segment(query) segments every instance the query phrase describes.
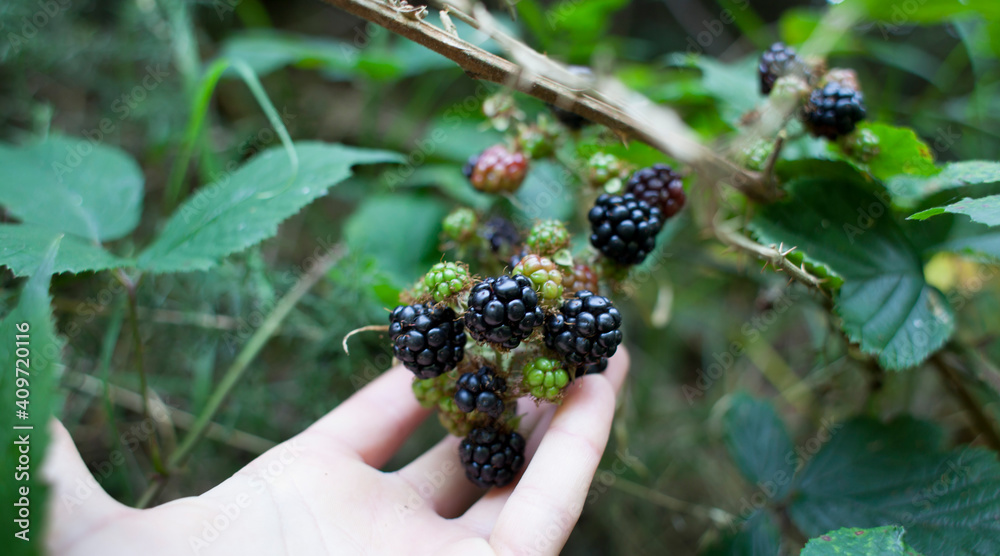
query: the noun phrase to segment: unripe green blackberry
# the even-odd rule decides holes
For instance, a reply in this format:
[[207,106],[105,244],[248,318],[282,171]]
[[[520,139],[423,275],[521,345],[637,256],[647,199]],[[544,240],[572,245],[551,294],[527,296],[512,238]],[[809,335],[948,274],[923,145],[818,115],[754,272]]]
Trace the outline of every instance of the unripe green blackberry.
[[535,125],[533,126],[521,126],[518,131],[518,135],[517,142],[519,149],[532,159],[539,159],[548,157],[554,155],[554,138],[544,127]]
[[470,419],[470,415],[460,410],[451,397],[439,401],[437,414],[439,421],[444,428],[452,435],[460,437],[466,436],[472,429],[478,421]]
[[629,174],[629,168],[627,164],[612,154],[601,152],[597,152],[589,158],[587,163],[588,169],[588,177],[590,184],[596,188],[604,187],[607,183],[613,179],[625,180]]
[[454,210],[446,216],[442,223],[444,235],[450,239],[459,242],[464,242],[468,241],[474,237],[476,233],[478,224],[478,218],[475,212],[468,208],[463,207]]
[[570,237],[569,233],[563,224],[556,220],[546,220],[535,224],[530,231],[528,236],[525,242],[531,253],[545,256],[550,255],[568,246],[570,241]]
[[435,301],[439,303],[456,295],[470,287],[472,282],[467,267],[464,265],[452,262],[442,262],[434,265],[424,277],[423,282]]
[[535,398],[540,400],[555,401],[561,398],[564,389],[570,382],[570,374],[558,360],[545,358],[539,358],[527,363],[522,372],[522,385]]
[[412,385],[412,389],[419,404],[423,407],[429,409],[437,407],[441,401],[454,395],[457,380],[456,371],[451,372],[427,379],[415,379]]
[[562,275],[557,264],[549,259],[538,255],[530,254],[522,259],[514,268],[511,273],[513,276],[522,275],[528,278],[533,288],[538,294],[542,302],[559,300],[562,296],[563,291],[562,280]]

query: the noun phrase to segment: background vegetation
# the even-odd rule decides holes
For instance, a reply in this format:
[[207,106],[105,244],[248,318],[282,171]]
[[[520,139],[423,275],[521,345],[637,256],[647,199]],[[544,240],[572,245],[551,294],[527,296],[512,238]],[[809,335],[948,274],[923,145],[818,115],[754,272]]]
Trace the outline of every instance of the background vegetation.
[[[297,433],[390,365],[391,351],[378,334],[356,336],[348,358],[339,347],[345,333],[360,326],[383,323],[397,296],[439,258],[440,219],[455,205],[487,209],[493,201],[471,191],[459,170],[469,156],[502,139],[481,110],[482,100],[501,89],[474,81],[444,58],[319,2],[20,0],[0,5],[0,135],[7,153],[40,137],[66,135],[66,149],[101,145],[128,153],[140,166],[141,199],[105,199],[108,207],[142,210],[133,233],[107,233],[107,250],[132,259],[164,233],[167,217],[200,185],[241,176],[236,169],[282,143],[260,101],[267,98],[291,137],[402,153],[404,163],[366,165],[311,204],[292,203],[275,236],[204,263],[174,264],[164,250],[144,256],[172,272],[147,272],[138,283],[112,271],[57,274],[51,278],[55,328],[64,339],[63,368],[51,403],[103,487],[124,503],[159,502],[206,491],[271,445]],[[632,279],[621,303],[633,367],[607,454],[566,554],[692,554],[700,552],[774,554],[774,528],[793,552],[811,536],[849,523],[804,523],[766,482],[776,471],[746,455],[767,447],[805,462],[828,448],[820,463],[837,468],[835,447],[896,439],[889,456],[816,478],[832,492],[888,483],[898,469],[930,468],[921,478],[930,489],[944,464],[933,455],[959,445],[988,446],[997,428],[1000,348],[1000,281],[993,262],[943,252],[922,259],[927,280],[943,292],[955,310],[957,348],[903,372],[886,371],[844,338],[829,310],[829,300],[707,237],[694,220],[698,198],[660,237],[660,254]],[[775,39],[801,45],[829,7],[821,2],[520,0],[510,31],[559,61],[593,66],[681,113],[706,143],[733,131],[741,114],[761,102],[756,83],[756,57]],[[833,44],[829,65],[856,69],[864,88],[870,121],[913,128],[938,162],[996,158],[1000,141],[1000,17],[984,17],[975,3],[957,14],[950,2],[908,0],[881,7],[880,18],[863,19]],[[234,362],[246,366],[202,441],[164,482],[157,461],[176,451]],[[249,363],[238,358],[280,304],[325,254],[337,260],[298,301]],[[986,487],[966,520],[998,517],[996,460],[953,450],[950,461],[972,462]],[[160,456],[150,452],[140,393],[143,381],[171,411],[171,423],[157,425]],[[0,274],[0,314],[16,306],[28,273],[7,260]],[[400,466],[435,442],[444,430],[431,419],[389,466]],[[907,492],[881,498],[899,516],[940,500]],[[522,192],[525,197],[543,192],[555,164],[536,166]],[[566,192],[536,216],[570,217],[575,212]],[[639,145],[624,155],[639,163],[666,159]],[[0,188],[32,188],[0,165]],[[514,97],[530,119],[546,109],[532,98]],[[801,141],[789,158],[814,156],[819,142]],[[956,540],[968,554],[989,554],[991,545]],[[130,327],[128,296],[134,295],[138,327]],[[142,345],[145,378],[136,370],[137,345]],[[948,484],[948,503],[968,498]],[[24,222],[13,211],[0,213],[2,222]],[[749,524],[732,526],[731,518],[754,514]],[[381,154],[370,162],[393,162],[396,155]]]

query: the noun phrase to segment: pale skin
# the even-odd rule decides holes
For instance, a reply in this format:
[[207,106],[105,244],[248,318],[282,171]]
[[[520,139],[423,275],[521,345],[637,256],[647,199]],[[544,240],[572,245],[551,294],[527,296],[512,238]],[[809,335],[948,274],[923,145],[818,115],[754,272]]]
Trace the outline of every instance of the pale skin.
[[526,405],[521,431],[535,430],[528,437],[529,464],[515,484],[485,493],[467,481],[457,458],[458,437],[447,437],[400,470],[388,472],[380,470],[430,412],[418,406],[411,391],[412,374],[400,367],[391,369],[301,433],[264,454],[204,495],[175,500],[144,511],[121,505],[96,486],[64,426],[54,421],[52,443],[43,472],[52,485],[46,544],[52,555],[288,554],[383,555],[417,554],[471,556],[559,554],[579,516],[609,435],[617,395],[628,371],[628,356],[621,350],[603,374],[585,376],[573,383],[560,407]]

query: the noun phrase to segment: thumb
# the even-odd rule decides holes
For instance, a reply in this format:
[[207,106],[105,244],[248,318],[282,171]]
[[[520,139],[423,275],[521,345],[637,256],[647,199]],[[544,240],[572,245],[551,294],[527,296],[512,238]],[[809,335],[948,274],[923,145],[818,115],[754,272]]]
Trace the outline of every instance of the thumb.
[[49,427],[51,440],[42,467],[42,475],[49,485],[47,536],[46,545],[51,553],[65,553],[72,550],[74,546],[97,531],[101,526],[138,511],[123,505],[111,498],[96,481],[84,463],[68,431],[57,419],[51,419]]

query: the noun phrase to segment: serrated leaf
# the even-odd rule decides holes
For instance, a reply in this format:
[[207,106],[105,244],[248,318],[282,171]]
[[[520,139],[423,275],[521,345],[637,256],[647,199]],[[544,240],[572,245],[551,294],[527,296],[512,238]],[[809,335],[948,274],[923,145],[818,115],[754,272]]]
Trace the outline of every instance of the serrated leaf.
[[768,206],[751,222],[751,228],[763,244],[782,244],[786,249],[794,247],[807,261],[828,267],[845,281],[837,293],[835,309],[842,319],[842,327],[850,340],[859,343],[862,351],[877,356],[880,365],[893,371],[919,365],[946,341],[954,330],[954,313],[942,293],[925,282],[920,254],[894,220],[884,200],[873,193],[864,191],[858,181],[820,177],[796,179],[787,185],[792,197],[789,201]]
[[864,122],[859,125],[852,138],[863,137],[866,133],[875,137],[878,141],[873,154],[862,155],[854,151],[851,143],[830,143],[830,149],[843,155],[849,161],[861,170],[869,173],[877,179],[885,180],[901,174],[923,176],[932,175],[938,171],[930,149],[916,134],[912,129],[879,123]]
[[[56,334],[50,310],[49,284],[59,245],[56,241],[51,243],[41,261],[22,291],[17,305],[0,323],[0,363],[5,371],[0,374],[0,399],[6,401],[0,419],[0,457],[11,473],[0,482],[0,515],[0,532],[5,540],[4,544],[13,550],[10,554],[43,554],[43,527],[48,488],[40,472],[49,439],[48,424],[54,410],[54,392],[60,370],[60,353],[62,345]],[[29,516],[28,542],[14,537],[24,529],[14,521],[20,508],[13,504],[22,500],[20,488],[26,488]],[[26,476],[16,475],[14,464],[26,446],[30,473]],[[20,410],[26,411],[28,418],[22,419],[15,413]],[[28,400],[23,408],[14,404],[19,400]],[[19,378],[27,380],[27,385],[16,384]],[[14,429],[15,426],[32,427],[28,429]],[[28,396],[19,395],[22,389]],[[27,444],[21,442],[27,436]],[[17,345],[20,340],[26,345]]]
[[932,208],[911,215],[908,219],[922,220],[945,213],[968,215],[973,221],[992,226],[1000,225],[1000,195],[975,198],[966,198],[946,206]]
[[208,269],[226,256],[238,252],[275,235],[279,224],[315,199],[324,195],[330,187],[350,177],[353,165],[403,161],[403,157],[396,153],[315,142],[300,142],[295,144],[299,162],[298,170],[294,172],[285,149],[279,146],[265,151],[231,174],[199,190],[178,209],[152,244],[138,256],[137,265],[142,269],[154,272],[179,272]]
[[786,428],[771,404],[762,400],[757,400],[744,393],[734,395],[731,407],[725,415],[725,437],[729,452],[746,479],[764,492],[770,499],[781,499],[791,484],[795,471],[794,448]]
[[4,205],[11,214],[23,222],[41,225],[52,230],[74,234],[91,241],[104,241],[118,239],[130,233],[139,222],[143,196],[144,178],[137,163],[124,151],[83,138],[52,135],[43,141],[20,147],[0,145],[0,168],[4,169],[5,179],[0,182],[0,205]]
[[994,183],[1000,182],[1000,162],[979,160],[950,163],[944,166],[938,173],[928,176],[899,175],[887,180],[886,185],[893,198],[894,202],[905,207],[913,207],[923,199],[940,192],[963,188],[969,186]]
[[899,524],[906,528],[908,545],[925,554],[946,554],[958,556],[994,556],[1000,553],[1000,464],[995,453],[981,448],[966,448],[940,452],[941,432],[935,425],[906,417],[897,419],[887,424],[865,417],[848,421],[814,457],[803,471],[791,495],[790,518],[806,534],[814,537],[843,526],[867,528]]
[[370,197],[357,209],[344,226],[345,242],[352,253],[374,258],[378,271],[392,277],[396,288],[410,287],[439,257],[437,253],[438,237],[441,230],[441,221],[447,212],[447,207],[437,199],[413,195],[395,194],[390,196]]
[[868,529],[844,528],[833,531],[812,539],[808,542],[802,551],[800,556],[921,556],[918,552],[908,546],[904,540],[905,528],[898,526],[886,526]]
[[17,276],[28,276],[40,266],[50,245],[58,238],[63,237],[52,267],[53,273],[70,272],[75,273],[110,269],[132,265],[132,261],[115,256],[102,248],[72,235],[68,235],[39,226],[28,224],[15,225],[11,224],[0,224],[0,266],[6,266]]

